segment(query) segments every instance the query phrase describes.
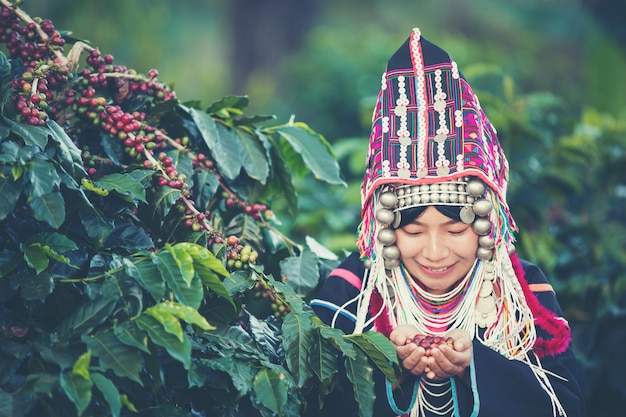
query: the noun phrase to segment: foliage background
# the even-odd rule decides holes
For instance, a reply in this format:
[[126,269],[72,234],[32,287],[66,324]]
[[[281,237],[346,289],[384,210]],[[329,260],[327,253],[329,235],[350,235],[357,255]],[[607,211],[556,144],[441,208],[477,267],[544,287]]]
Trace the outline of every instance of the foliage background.
[[207,103],[229,93],[249,94],[252,113],[276,114],[281,121],[294,113],[333,143],[349,188],[329,187],[303,180],[300,188],[300,215],[282,226],[288,235],[311,235],[337,252],[353,249],[359,202],[358,191],[373,100],[388,56],[406,37],[413,26],[420,26],[424,35],[450,52],[476,91],[507,149],[512,168],[510,201],[521,229],[518,247],[522,255],[539,264],[553,282],[574,331],[575,345],[580,359],[590,415],[601,416],[626,406],[626,363],[618,351],[625,341],[626,243],[624,152],[626,141],[626,84],[619,81],[626,70],[626,30],[619,17],[626,16],[625,1],[594,0],[459,0],[437,1],[332,0],[229,0],[149,1],[27,0],[32,14],[51,18],[58,29],[71,29],[77,37],[92,39],[96,46],[141,72],[158,67],[161,80],[173,83],[180,100],[202,98]]

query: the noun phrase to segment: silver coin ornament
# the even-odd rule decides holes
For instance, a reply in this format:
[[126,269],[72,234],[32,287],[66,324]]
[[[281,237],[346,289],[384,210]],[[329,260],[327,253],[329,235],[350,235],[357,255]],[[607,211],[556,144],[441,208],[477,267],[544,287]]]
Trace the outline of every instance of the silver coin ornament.
[[395,208],[398,200],[398,198],[395,193],[390,191],[387,191],[382,193],[379,197],[379,202],[386,208],[390,209]]
[[488,261],[492,259],[493,255],[493,250],[489,249],[479,246],[477,250],[476,255],[479,259],[486,261]]
[[466,188],[467,193],[472,197],[477,198],[482,197],[486,189],[485,185],[481,180],[477,179],[473,179],[469,181],[468,182]]
[[394,231],[392,229],[388,228],[384,228],[379,231],[377,237],[380,243],[384,245],[391,245],[395,243],[396,239],[396,235]]
[[463,207],[462,207],[459,214],[460,216],[461,221],[466,224],[471,224],[475,219],[475,214],[473,210],[470,206],[465,206]]
[[383,258],[387,260],[399,259],[400,257],[400,252],[397,246],[393,245],[395,246],[385,246],[382,251]]
[[493,249],[495,246],[495,242],[494,238],[488,235],[482,235],[484,236],[480,236],[478,242],[481,247],[488,249]]
[[480,236],[486,235],[490,233],[491,231],[491,224],[489,220],[481,217],[477,219],[473,222],[472,226],[475,232]]
[[388,225],[392,224],[395,217],[394,212],[389,209],[383,208],[379,208],[376,212],[376,218],[379,222],[383,224]]
[[492,209],[492,203],[489,201],[485,199],[479,199],[475,201],[474,202],[472,208],[475,214],[479,216],[483,217],[488,215]]

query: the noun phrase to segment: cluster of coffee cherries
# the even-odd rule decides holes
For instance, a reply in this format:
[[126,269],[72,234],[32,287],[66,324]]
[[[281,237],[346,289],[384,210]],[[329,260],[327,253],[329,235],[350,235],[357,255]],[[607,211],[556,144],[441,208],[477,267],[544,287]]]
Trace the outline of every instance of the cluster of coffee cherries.
[[234,196],[228,193],[223,193],[224,203],[226,209],[230,210],[238,206],[243,210],[245,214],[250,215],[254,219],[258,221],[262,219],[269,221],[272,217],[273,213],[268,208],[265,204],[260,203],[256,203],[250,204],[246,202],[241,200]]
[[277,294],[276,290],[265,282],[264,280],[258,280],[253,288],[253,292],[255,300],[265,300],[269,302],[272,313],[276,319],[283,319],[292,310]]
[[[207,230],[207,226],[205,221],[209,215],[208,211],[204,213],[200,212],[194,212],[193,210],[186,208],[185,213],[183,224],[190,229],[195,232],[205,231],[210,233],[210,230]],[[214,239],[211,243],[215,243]]]
[[242,245],[239,238],[235,235],[231,235],[226,238],[226,248],[227,268],[231,271],[248,268],[250,264],[255,264],[258,259],[259,255],[250,245]]
[[454,343],[454,339],[451,337],[447,337],[435,335],[431,335],[417,334],[411,339],[407,342],[412,342],[425,349],[427,357],[430,354],[431,350],[438,347],[443,344],[447,344],[447,345],[452,347]]

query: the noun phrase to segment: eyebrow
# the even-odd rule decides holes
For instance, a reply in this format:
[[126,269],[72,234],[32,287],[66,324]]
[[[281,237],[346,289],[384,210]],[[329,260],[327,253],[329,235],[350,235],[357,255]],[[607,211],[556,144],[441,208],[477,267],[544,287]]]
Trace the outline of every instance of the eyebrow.
[[[446,226],[461,223],[463,222],[454,219],[450,219],[449,221],[442,223],[439,225]],[[426,224],[427,223],[423,223],[416,219],[416,220],[412,222],[407,224],[406,226],[413,224],[420,226],[425,226]]]

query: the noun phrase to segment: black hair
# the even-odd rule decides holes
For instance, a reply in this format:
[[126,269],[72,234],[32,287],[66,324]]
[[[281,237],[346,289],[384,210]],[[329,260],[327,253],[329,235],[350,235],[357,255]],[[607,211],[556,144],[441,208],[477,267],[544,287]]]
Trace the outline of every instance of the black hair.
[[[401,228],[413,222],[425,211],[428,206],[420,206],[402,210],[398,213],[401,215],[401,220],[398,228]],[[461,206],[439,205],[434,204],[434,207],[441,213],[447,217],[457,221],[461,222],[460,214]]]

